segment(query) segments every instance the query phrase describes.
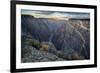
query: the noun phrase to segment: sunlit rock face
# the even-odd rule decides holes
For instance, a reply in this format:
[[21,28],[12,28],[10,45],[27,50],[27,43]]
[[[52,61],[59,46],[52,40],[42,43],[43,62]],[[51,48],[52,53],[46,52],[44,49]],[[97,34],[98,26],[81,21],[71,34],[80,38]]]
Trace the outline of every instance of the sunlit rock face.
[[[61,18],[34,18],[34,16],[22,15],[21,18],[21,22],[22,36],[24,35],[31,36],[32,39],[35,39],[41,42],[51,42],[55,47],[57,51],[61,51],[62,55],[63,55],[62,58],[66,60],[79,59],[89,59],[90,57],[90,37],[89,24],[89,20],[81,20],[83,19],[79,20],[80,19],[74,20],[75,19],[69,20],[71,19],[65,20]],[[23,45],[23,42],[22,43]],[[23,46],[24,48],[24,45]],[[77,57],[79,58],[76,58]]]

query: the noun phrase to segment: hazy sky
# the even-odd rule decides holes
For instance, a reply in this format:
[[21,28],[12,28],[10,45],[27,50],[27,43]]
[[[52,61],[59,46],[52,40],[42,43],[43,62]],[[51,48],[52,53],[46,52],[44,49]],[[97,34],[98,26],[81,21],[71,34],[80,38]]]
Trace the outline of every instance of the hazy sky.
[[90,18],[90,13],[86,13],[72,12],[64,12],[50,11],[41,11],[27,10],[23,10],[22,8],[21,13],[22,14],[31,15],[37,18],[47,18],[56,17],[69,18]]

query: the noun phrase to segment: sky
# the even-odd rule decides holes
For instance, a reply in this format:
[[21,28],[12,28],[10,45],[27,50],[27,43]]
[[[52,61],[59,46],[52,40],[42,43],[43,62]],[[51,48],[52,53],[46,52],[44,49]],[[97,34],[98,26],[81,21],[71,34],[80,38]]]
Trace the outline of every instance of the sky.
[[65,18],[63,19],[67,18],[65,19],[70,18],[85,18],[83,19],[87,18],[86,19],[89,18],[90,18],[90,13],[86,13],[72,12],[65,12],[51,11],[42,11],[30,10],[26,10],[22,9],[21,12],[21,14],[27,15],[31,15],[35,17],[36,18]]

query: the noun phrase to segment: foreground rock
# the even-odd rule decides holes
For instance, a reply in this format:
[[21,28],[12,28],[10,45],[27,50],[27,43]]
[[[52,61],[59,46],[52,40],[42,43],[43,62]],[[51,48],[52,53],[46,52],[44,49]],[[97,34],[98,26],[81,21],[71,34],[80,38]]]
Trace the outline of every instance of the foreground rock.
[[65,59],[60,58],[53,54],[45,51],[38,50],[35,48],[30,46],[26,48],[31,51],[29,53],[28,51],[22,59],[22,62],[42,62],[55,61],[63,61]]

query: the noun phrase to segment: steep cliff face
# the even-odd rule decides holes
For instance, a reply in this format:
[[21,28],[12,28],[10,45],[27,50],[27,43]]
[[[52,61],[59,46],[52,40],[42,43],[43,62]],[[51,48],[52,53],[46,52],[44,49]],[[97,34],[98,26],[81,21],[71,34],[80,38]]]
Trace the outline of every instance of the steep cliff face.
[[[31,16],[23,15],[21,17],[21,22],[22,20],[21,24],[22,24],[21,26],[22,32],[21,32],[23,37],[23,35],[31,36],[32,39],[35,39],[41,42],[52,42],[58,51],[64,52],[63,53],[64,56],[62,57],[65,59],[69,59],[69,58],[65,56],[71,55],[75,53],[77,53],[85,59],[89,59],[90,57],[90,47],[89,47],[90,45],[89,44],[90,40],[89,23],[88,24],[85,19],[85,21],[79,20],[57,20],[51,19],[39,18],[35,18]],[[86,22],[87,24],[87,28],[86,26]],[[89,20],[87,21],[89,22]],[[23,42],[22,43],[23,45]]]
[[69,21],[72,26],[78,31],[79,31],[79,33],[83,36],[84,44],[84,48],[82,49],[82,53],[88,58],[90,58],[90,20],[88,19],[86,20],[71,20]]

